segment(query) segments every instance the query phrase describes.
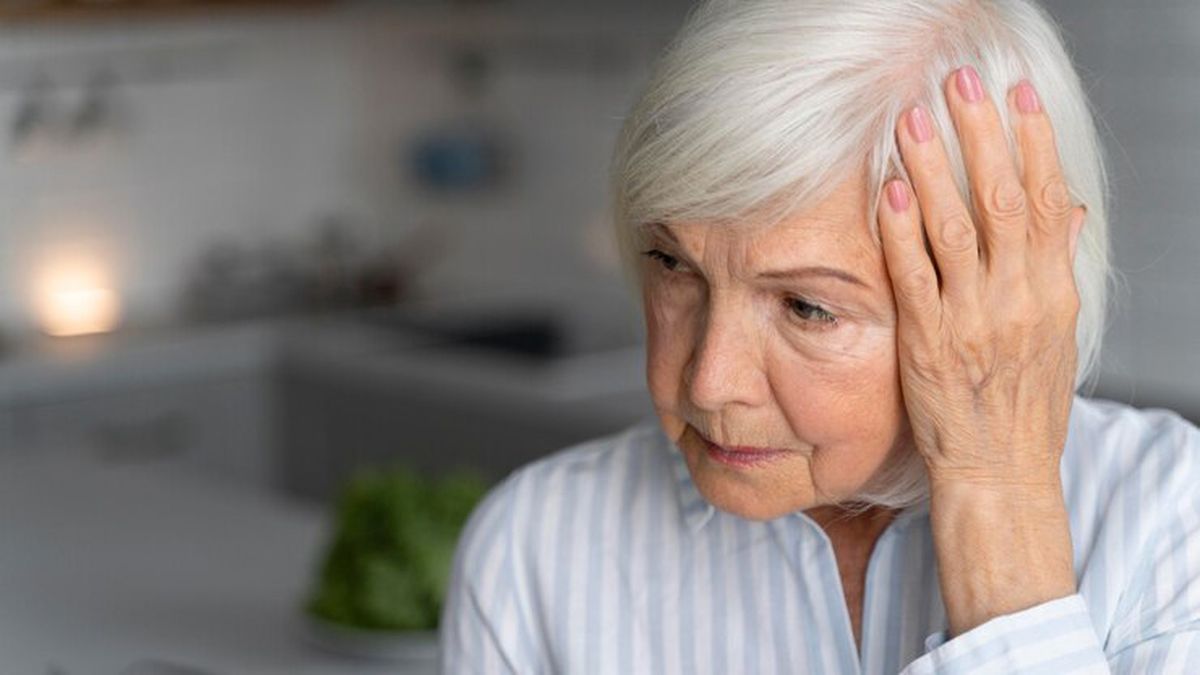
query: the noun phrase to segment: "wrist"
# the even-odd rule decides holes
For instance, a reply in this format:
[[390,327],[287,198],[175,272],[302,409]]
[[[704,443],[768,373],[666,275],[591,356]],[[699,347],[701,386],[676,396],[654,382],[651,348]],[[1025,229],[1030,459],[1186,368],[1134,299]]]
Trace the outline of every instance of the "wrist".
[[[930,459],[944,453],[924,453],[926,458],[926,471],[931,488],[938,488],[948,491],[955,491],[960,488],[970,490],[980,490],[996,494],[1016,494],[1025,493],[1034,494],[1053,493],[1061,490],[1060,461],[1045,458],[1021,463],[1010,461],[991,466],[975,461],[968,462]],[[986,451],[966,453],[970,456],[994,455],[999,453]]]
[[1076,592],[1068,514],[1060,482],[974,482],[939,480],[931,483],[930,520],[938,561],[940,582],[951,634],[957,635],[998,616],[1022,610]]
[[928,476],[931,501],[938,501],[964,508],[976,507],[993,512],[998,508],[1011,511],[1055,509],[1063,506],[1063,495],[1061,478],[1057,471],[1027,472],[1019,476],[1002,476],[930,470]]

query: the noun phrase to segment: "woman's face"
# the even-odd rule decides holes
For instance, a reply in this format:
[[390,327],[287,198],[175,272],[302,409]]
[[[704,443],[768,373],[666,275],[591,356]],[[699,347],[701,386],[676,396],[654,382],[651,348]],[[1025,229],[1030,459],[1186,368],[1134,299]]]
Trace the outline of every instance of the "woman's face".
[[[882,252],[869,233],[865,180],[856,177],[841,184],[829,199],[809,211],[767,230],[683,222],[654,228],[643,251],[643,295],[647,334],[647,381],[662,427],[681,449],[699,491],[717,508],[759,521],[840,501],[855,494],[894,453],[907,452],[909,431],[900,391],[895,336],[895,306]],[[719,445],[777,449],[773,454],[727,453],[708,447],[705,438]]]

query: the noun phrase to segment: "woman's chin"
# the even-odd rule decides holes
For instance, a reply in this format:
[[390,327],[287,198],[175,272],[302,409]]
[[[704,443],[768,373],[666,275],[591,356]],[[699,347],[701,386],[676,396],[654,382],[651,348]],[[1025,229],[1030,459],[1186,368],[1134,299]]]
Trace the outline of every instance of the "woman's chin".
[[768,521],[817,506],[816,500],[808,499],[800,499],[790,495],[788,499],[764,499],[761,495],[747,494],[740,490],[728,490],[716,489],[711,496],[701,489],[701,494],[715,507],[723,511],[749,520]]
[[732,468],[706,457],[697,457],[691,468],[692,479],[701,495],[711,504],[721,510],[751,520],[770,520],[819,505],[820,501],[815,498],[807,471],[807,462],[798,457],[791,459],[803,465],[787,471],[782,465],[759,472],[752,469]]

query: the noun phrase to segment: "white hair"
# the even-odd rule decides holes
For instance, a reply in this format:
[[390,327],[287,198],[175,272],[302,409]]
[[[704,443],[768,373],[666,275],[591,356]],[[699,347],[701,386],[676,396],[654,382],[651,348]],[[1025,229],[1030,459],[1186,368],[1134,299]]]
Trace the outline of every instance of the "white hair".
[[[754,223],[772,225],[819,202],[855,170],[867,175],[870,214],[876,213],[883,185],[891,176],[907,177],[893,134],[901,113],[918,102],[930,110],[949,155],[961,195],[975,215],[963,159],[943,92],[943,81],[960,65],[973,64],[999,108],[1012,148],[1016,147],[1008,122],[1007,91],[1025,77],[1032,82],[1054,127],[1064,176],[1074,201],[1088,207],[1074,268],[1080,303],[1077,330],[1078,362],[1076,389],[1090,380],[1097,364],[1105,322],[1110,266],[1107,221],[1109,193],[1103,151],[1085,92],[1053,18],[1032,0],[706,0],[694,9],[658,63],[618,137],[611,171],[614,224],[625,275],[635,292],[642,287],[638,254],[644,226],[658,222]],[[914,452],[895,457],[852,502],[898,509],[916,503],[929,496],[924,466]],[[872,235],[879,242],[872,214]]]

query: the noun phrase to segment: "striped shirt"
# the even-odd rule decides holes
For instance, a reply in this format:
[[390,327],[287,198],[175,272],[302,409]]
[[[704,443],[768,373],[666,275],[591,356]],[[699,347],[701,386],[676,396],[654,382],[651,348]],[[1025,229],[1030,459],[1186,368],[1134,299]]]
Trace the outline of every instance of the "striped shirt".
[[830,539],[803,511],[766,521],[747,520],[714,508],[698,493],[679,450],[652,417],[618,433],[568,448],[515,471],[475,509],[460,539],[441,623],[441,668],[444,673],[681,673],[1050,673],[1200,673],[1200,430],[1176,413],[1075,396],[1061,470],[1073,543],[1077,593],[992,619],[948,640],[927,503],[902,511],[881,535],[869,558],[863,602],[861,652],[856,645]]

